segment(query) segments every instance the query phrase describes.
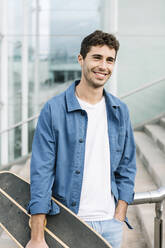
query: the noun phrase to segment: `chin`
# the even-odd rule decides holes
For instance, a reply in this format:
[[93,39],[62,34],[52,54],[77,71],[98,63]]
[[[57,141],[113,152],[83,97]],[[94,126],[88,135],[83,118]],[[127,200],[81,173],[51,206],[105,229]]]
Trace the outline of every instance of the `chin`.
[[107,78],[103,80],[98,80],[100,79],[95,80],[91,80],[91,82],[95,88],[103,87],[107,82],[109,78],[110,77]]
[[98,82],[100,83],[96,82],[92,82],[93,89],[94,88],[99,88],[104,86],[106,82]]

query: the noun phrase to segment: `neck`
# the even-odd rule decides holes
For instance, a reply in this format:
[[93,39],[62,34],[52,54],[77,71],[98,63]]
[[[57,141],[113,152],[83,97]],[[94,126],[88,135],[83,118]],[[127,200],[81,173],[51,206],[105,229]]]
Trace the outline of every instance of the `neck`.
[[77,85],[75,92],[79,99],[80,98],[82,100],[87,102],[91,104],[95,104],[99,102],[102,99],[103,95],[103,87],[95,88],[91,87],[86,84],[83,83],[83,81],[79,81],[81,82]]

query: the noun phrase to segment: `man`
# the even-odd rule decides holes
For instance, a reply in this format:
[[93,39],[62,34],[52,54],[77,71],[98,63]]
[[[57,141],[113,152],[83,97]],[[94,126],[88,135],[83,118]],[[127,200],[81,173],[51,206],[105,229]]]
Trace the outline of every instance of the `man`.
[[113,35],[100,31],[96,31],[89,35],[82,41],[80,53],[78,57],[78,61],[82,69],[81,80],[74,83],[63,93],[56,96],[47,102],[41,112],[35,134],[33,144],[31,164],[31,199],[28,210],[32,215],[32,224],[31,239],[26,248],[48,248],[44,238],[44,222],[46,214],[58,214],[59,210],[58,206],[50,200],[52,194],[59,200],[102,235],[114,248],[119,248],[121,243],[123,224],[124,220],[129,225],[126,217],[127,205],[133,201],[133,192],[136,167],[135,160],[135,145],[128,112],[126,105],[116,98],[104,90],[104,85],[110,77],[114,68],[116,57],[119,47],[119,43]]

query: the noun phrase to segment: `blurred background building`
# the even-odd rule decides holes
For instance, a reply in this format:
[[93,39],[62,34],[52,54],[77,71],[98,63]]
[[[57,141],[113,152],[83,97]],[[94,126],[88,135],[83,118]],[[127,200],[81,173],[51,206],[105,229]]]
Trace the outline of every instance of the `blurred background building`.
[[[36,123],[35,119],[22,125],[16,125],[20,122],[23,122],[39,113],[41,108],[46,101],[53,96],[62,91],[76,79],[79,79],[81,75],[80,67],[77,61],[77,56],[79,52],[81,40],[87,35],[97,29],[114,33],[118,38],[120,42],[120,48],[117,62],[113,77],[105,87],[114,94],[120,97],[128,104],[131,114],[132,121],[134,126],[138,125],[164,112],[165,80],[164,64],[165,52],[165,17],[164,12],[165,6],[165,2],[161,0],[147,0],[143,2],[127,0],[123,1],[105,0],[86,0],[82,1],[72,0],[0,0],[1,5],[0,12],[0,128],[1,132],[0,139],[0,164],[6,164],[14,160],[31,152],[32,139]],[[154,82],[159,82],[150,87],[134,93],[134,90]],[[13,125],[18,126],[8,131],[2,132]]]

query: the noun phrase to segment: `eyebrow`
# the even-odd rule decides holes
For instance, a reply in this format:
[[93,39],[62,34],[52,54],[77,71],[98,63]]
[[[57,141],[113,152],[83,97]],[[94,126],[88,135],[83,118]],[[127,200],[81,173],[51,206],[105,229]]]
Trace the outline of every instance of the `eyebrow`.
[[[90,56],[95,57],[100,57],[101,59],[102,55],[98,54],[94,54]],[[107,57],[106,61],[107,60],[115,61],[115,58],[113,57]]]

